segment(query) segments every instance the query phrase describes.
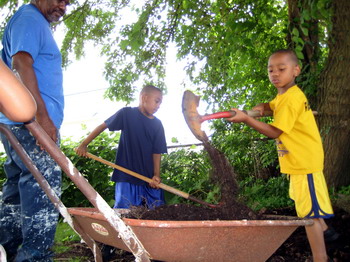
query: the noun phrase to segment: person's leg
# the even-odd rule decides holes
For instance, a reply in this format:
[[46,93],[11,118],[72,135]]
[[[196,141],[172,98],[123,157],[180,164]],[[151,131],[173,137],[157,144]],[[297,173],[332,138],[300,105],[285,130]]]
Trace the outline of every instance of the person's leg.
[[326,183],[322,172],[316,172],[316,173],[304,175],[290,175],[290,196],[295,201],[295,205],[298,217],[305,218],[310,218],[314,220],[314,225],[305,228],[312,252],[314,261],[327,261],[327,253],[324,236],[324,232],[327,228],[327,224],[325,223],[324,218],[329,218],[334,216],[333,211],[329,197]]
[[130,206],[141,206],[143,200],[138,188],[138,186],[125,182],[117,182],[115,185],[115,201],[114,208],[130,208]]
[[[142,199],[139,192],[138,186],[125,182],[118,182],[116,183],[115,184],[115,203],[113,207],[114,208],[120,208],[127,209],[131,207],[132,206],[141,206],[142,204]],[[112,246],[106,245],[102,245],[101,251],[103,260],[103,262],[108,262],[112,258],[114,253],[116,252],[117,248]]]
[[312,226],[307,226],[305,227],[309,243],[311,248],[313,259],[314,262],[326,262],[328,258],[327,254],[326,249],[323,233],[324,232],[322,223],[319,219],[315,218],[317,219],[313,219],[314,223]]
[[319,221],[321,225],[323,231],[326,231],[328,229],[328,225],[325,223],[324,219],[320,218]]
[[[51,248],[54,241],[54,237],[58,220],[58,210],[56,209],[22,161],[18,161],[17,164],[22,170],[19,182],[19,187],[21,207],[21,218],[23,242],[17,253],[15,261],[52,261],[52,255]],[[48,182],[57,195],[60,196],[61,192],[61,169],[49,155],[46,151],[42,150],[36,144],[36,140],[23,125],[21,128],[17,127],[11,128],[13,132],[31,159],[33,163]]]
[[18,183],[21,172],[21,168],[17,166],[16,162],[18,159],[17,153],[13,152],[9,142],[5,136],[1,132],[0,134],[1,140],[7,155],[7,159],[4,165],[4,169],[7,179],[5,183],[3,184],[2,195],[0,202],[0,244],[5,248],[8,258],[14,257],[17,252],[17,248],[21,245],[22,241],[21,221],[20,216],[21,218],[20,197],[18,187]]
[[155,189],[148,186],[142,186],[143,193],[141,194],[144,196],[146,203],[147,207],[151,209],[165,204],[164,193],[165,192],[161,189]]

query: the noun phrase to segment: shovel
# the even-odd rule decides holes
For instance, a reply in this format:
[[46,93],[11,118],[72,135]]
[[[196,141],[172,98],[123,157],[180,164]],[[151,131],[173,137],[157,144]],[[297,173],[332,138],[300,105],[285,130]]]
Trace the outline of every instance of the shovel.
[[[149,183],[153,181],[153,180],[149,178],[127,169],[123,167],[108,161],[92,154],[87,152],[86,155],[88,157],[95,160],[107,165],[111,167],[119,170],[125,173],[130,175],[147,182]],[[174,194],[197,203],[213,208],[218,207],[218,205],[212,204],[206,202],[196,198],[186,193],[162,183],[159,183],[158,186],[163,189]]]
[[[197,108],[199,105],[200,97],[195,95],[191,91],[187,90],[183,93],[182,107],[182,111],[186,122],[192,132],[196,138],[203,142],[208,141],[208,139],[204,131],[201,130],[201,123],[207,120],[222,118],[227,118],[235,116],[236,112],[232,110],[203,115],[199,115]],[[250,116],[255,117],[259,117],[261,116],[259,111],[248,110],[244,112]],[[271,116],[273,115],[272,111],[265,111],[263,116]]]
[[[182,106],[182,111],[186,122],[192,132],[196,138],[203,142],[207,142],[208,138],[205,133],[205,132],[201,130],[201,123],[207,120],[222,118],[229,118],[235,116],[236,112],[232,110],[203,115],[199,115],[197,111],[197,107],[199,106],[200,97],[195,95],[190,90],[186,90],[183,95]],[[260,111],[252,110],[242,110],[243,112],[252,117],[273,116],[273,111],[265,111],[263,115],[260,114]],[[317,115],[317,111],[313,111],[313,115]]]

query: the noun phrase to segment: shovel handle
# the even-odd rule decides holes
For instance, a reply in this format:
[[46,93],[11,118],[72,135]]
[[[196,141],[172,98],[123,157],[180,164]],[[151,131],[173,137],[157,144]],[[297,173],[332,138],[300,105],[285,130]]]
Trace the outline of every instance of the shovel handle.
[[[100,162],[106,165],[119,170],[125,173],[140,179],[149,183],[153,181],[153,180],[149,178],[139,174],[135,172],[118,165],[87,152],[86,156],[90,158]],[[159,182],[158,186],[164,190],[189,200],[211,207],[215,207],[216,205],[205,202],[192,196],[185,192],[179,190],[175,188],[169,186]]]
[[[201,116],[200,121],[201,122],[203,122],[207,120],[223,118],[228,118],[232,117],[236,115],[236,112],[232,110],[227,111],[217,112],[212,114],[208,114]],[[264,111],[264,114],[262,115],[261,116],[260,111],[254,110],[243,110],[241,111],[252,117],[264,117],[273,116],[273,112],[271,111]],[[312,111],[313,115],[317,116],[318,114],[318,112],[316,111]]]
[[236,115],[236,112],[232,110],[229,111],[217,112],[216,113],[208,114],[201,116],[201,122],[203,122],[207,120],[223,118],[228,118],[232,117]]
[[[212,119],[227,118],[228,118],[232,117],[236,115],[236,112],[232,110],[227,111],[217,112],[212,114],[208,114],[201,116],[201,122]],[[252,110],[243,110],[241,111],[252,117],[261,117],[260,111]],[[271,116],[273,115],[272,111],[265,111],[263,116]]]
[[[153,180],[147,177],[130,170],[111,162],[94,155],[88,152],[86,154],[87,158],[88,157],[95,160],[107,165],[111,167],[119,170],[125,173],[135,177],[139,179],[149,183],[153,181]],[[163,189],[170,192],[178,195],[183,197],[187,199],[190,196],[186,193],[166,185],[162,183],[161,182],[158,186]]]

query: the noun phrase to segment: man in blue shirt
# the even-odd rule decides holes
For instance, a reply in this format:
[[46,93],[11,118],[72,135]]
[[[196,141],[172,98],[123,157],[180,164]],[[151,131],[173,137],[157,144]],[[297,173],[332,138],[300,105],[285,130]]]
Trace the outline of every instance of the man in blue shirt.
[[[36,120],[57,145],[59,141],[59,129],[63,121],[64,99],[62,81],[61,54],[51,32],[50,23],[58,21],[65,13],[69,0],[32,0],[30,4],[22,6],[13,16],[6,27],[2,41],[3,47],[1,55],[3,61],[11,68],[18,72],[24,85],[29,89],[37,104]],[[21,261],[52,261],[50,248],[52,247],[58,218],[58,212],[18,156],[5,136],[1,134],[1,139],[7,155],[7,160],[4,167],[7,179],[3,187],[0,211],[0,243],[6,249],[8,260]],[[36,166],[52,187],[56,194],[60,195],[61,179],[61,170],[52,158],[37,144],[35,139],[25,127],[23,123],[14,122],[0,113],[0,122],[8,125]]]

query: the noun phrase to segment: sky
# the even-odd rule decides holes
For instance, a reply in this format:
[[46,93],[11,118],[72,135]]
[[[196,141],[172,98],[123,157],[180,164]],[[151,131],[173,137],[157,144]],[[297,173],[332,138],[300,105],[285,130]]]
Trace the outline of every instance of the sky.
[[[70,137],[75,141],[80,141],[81,138],[86,136],[87,132],[91,131],[118,110],[125,106],[125,103],[115,102],[102,98],[109,85],[103,76],[103,71],[104,61],[100,56],[96,48],[89,46],[85,57],[79,61],[72,62],[64,72],[65,116],[61,131],[61,137]],[[187,79],[184,70],[184,64],[175,61],[175,49],[170,49],[167,60],[166,86],[168,90],[158,111],[155,116],[162,121],[165,130],[167,145],[174,145],[171,138],[176,137],[179,143],[175,144],[183,144],[200,143],[191,132],[184,119],[181,106],[183,93],[185,90],[182,84]],[[197,111],[204,113],[205,105],[202,101]],[[132,106],[138,106],[138,98],[129,105]],[[204,130],[207,130],[207,123],[203,123]],[[87,126],[84,131],[83,125]]]
[[[69,137],[74,141],[79,141],[97,126],[118,110],[125,106],[125,103],[111,101],[103,98],[105,92],[108,87],[108,83],[103,76],[104,60],[100,55],[97,48],[90,44],[88,44],[85,51],[85,57],[78,61],[75,61],[66,68],[63,73],[64,81],[65,109],[65,117],[60,131],[62,138]],[[184,84],[190,88],[192,88],[185,74],[184,68],[186,64],[176,61],[175,48],[170,48],[168,52],[165,84],[167,88],[167,93],[163,98],[163,102],[155,116],[161,120],[163,124],[168,145],[173,145],[172,140],[173,137],[177,138],[179,144],[190,144],[199,142],[191,132],[184,119],[181,106],[183,92],[185,91]],[[63,38],[63,31],[59,26],[53,34],[60,49]],[[197,112],[203,114],[206,107],[205,103],[201,102]],[[209,134],[208,122],[202,124],[203,129]],[[138,18],[127,12],[128,21]],[[129,105],[132,106],[138,106],[138,98]],[[0,49],[3,47],[0,42]],[[82,128],[86,125],[86,129]]]
[[[100,56],[97,48],[91,44],[86,47],[85,57],[78,61],[74,61],[64,72],[65,116],[61,131],[62,137],[71,137],[77,141],[86,136],[87,132],[91,131],[118,110],[125,106],[125,103],[118,103],[102,98],[108,87],[108,82],[103,78],[104,59]],[[173,137],[177,138],[179,144],[186,144],[199,143],[190,130],[184,119],[181,106],[183,93],[185,90],[183,83],[190,88],[190,85],[184,70],[185,64],[176,60],[175,48],[170,47],[167,54],[167,64],[165,84],[167,88],[167,93],[163,98],[163,102],[155,116],[161,120],[163,124],[168,145],[173,145],[172,140]],[[120,19],[129,23],[137,20],[138,16],[127,8],[120,13],[121,17],[125,16],[126,20]],[[60,47],[63,37],[62,31],[58,30],[53,34]],[[202,101],[198,108],[199,113],[204,114],[206,104]],[[203,129],[209,135],[208,122],[202,124]],[[138,106],[138,98],[128,106]],[[132,1],[135,6],[142,2],[137,1]],[[86,126],[85,131],[81,126]]]

